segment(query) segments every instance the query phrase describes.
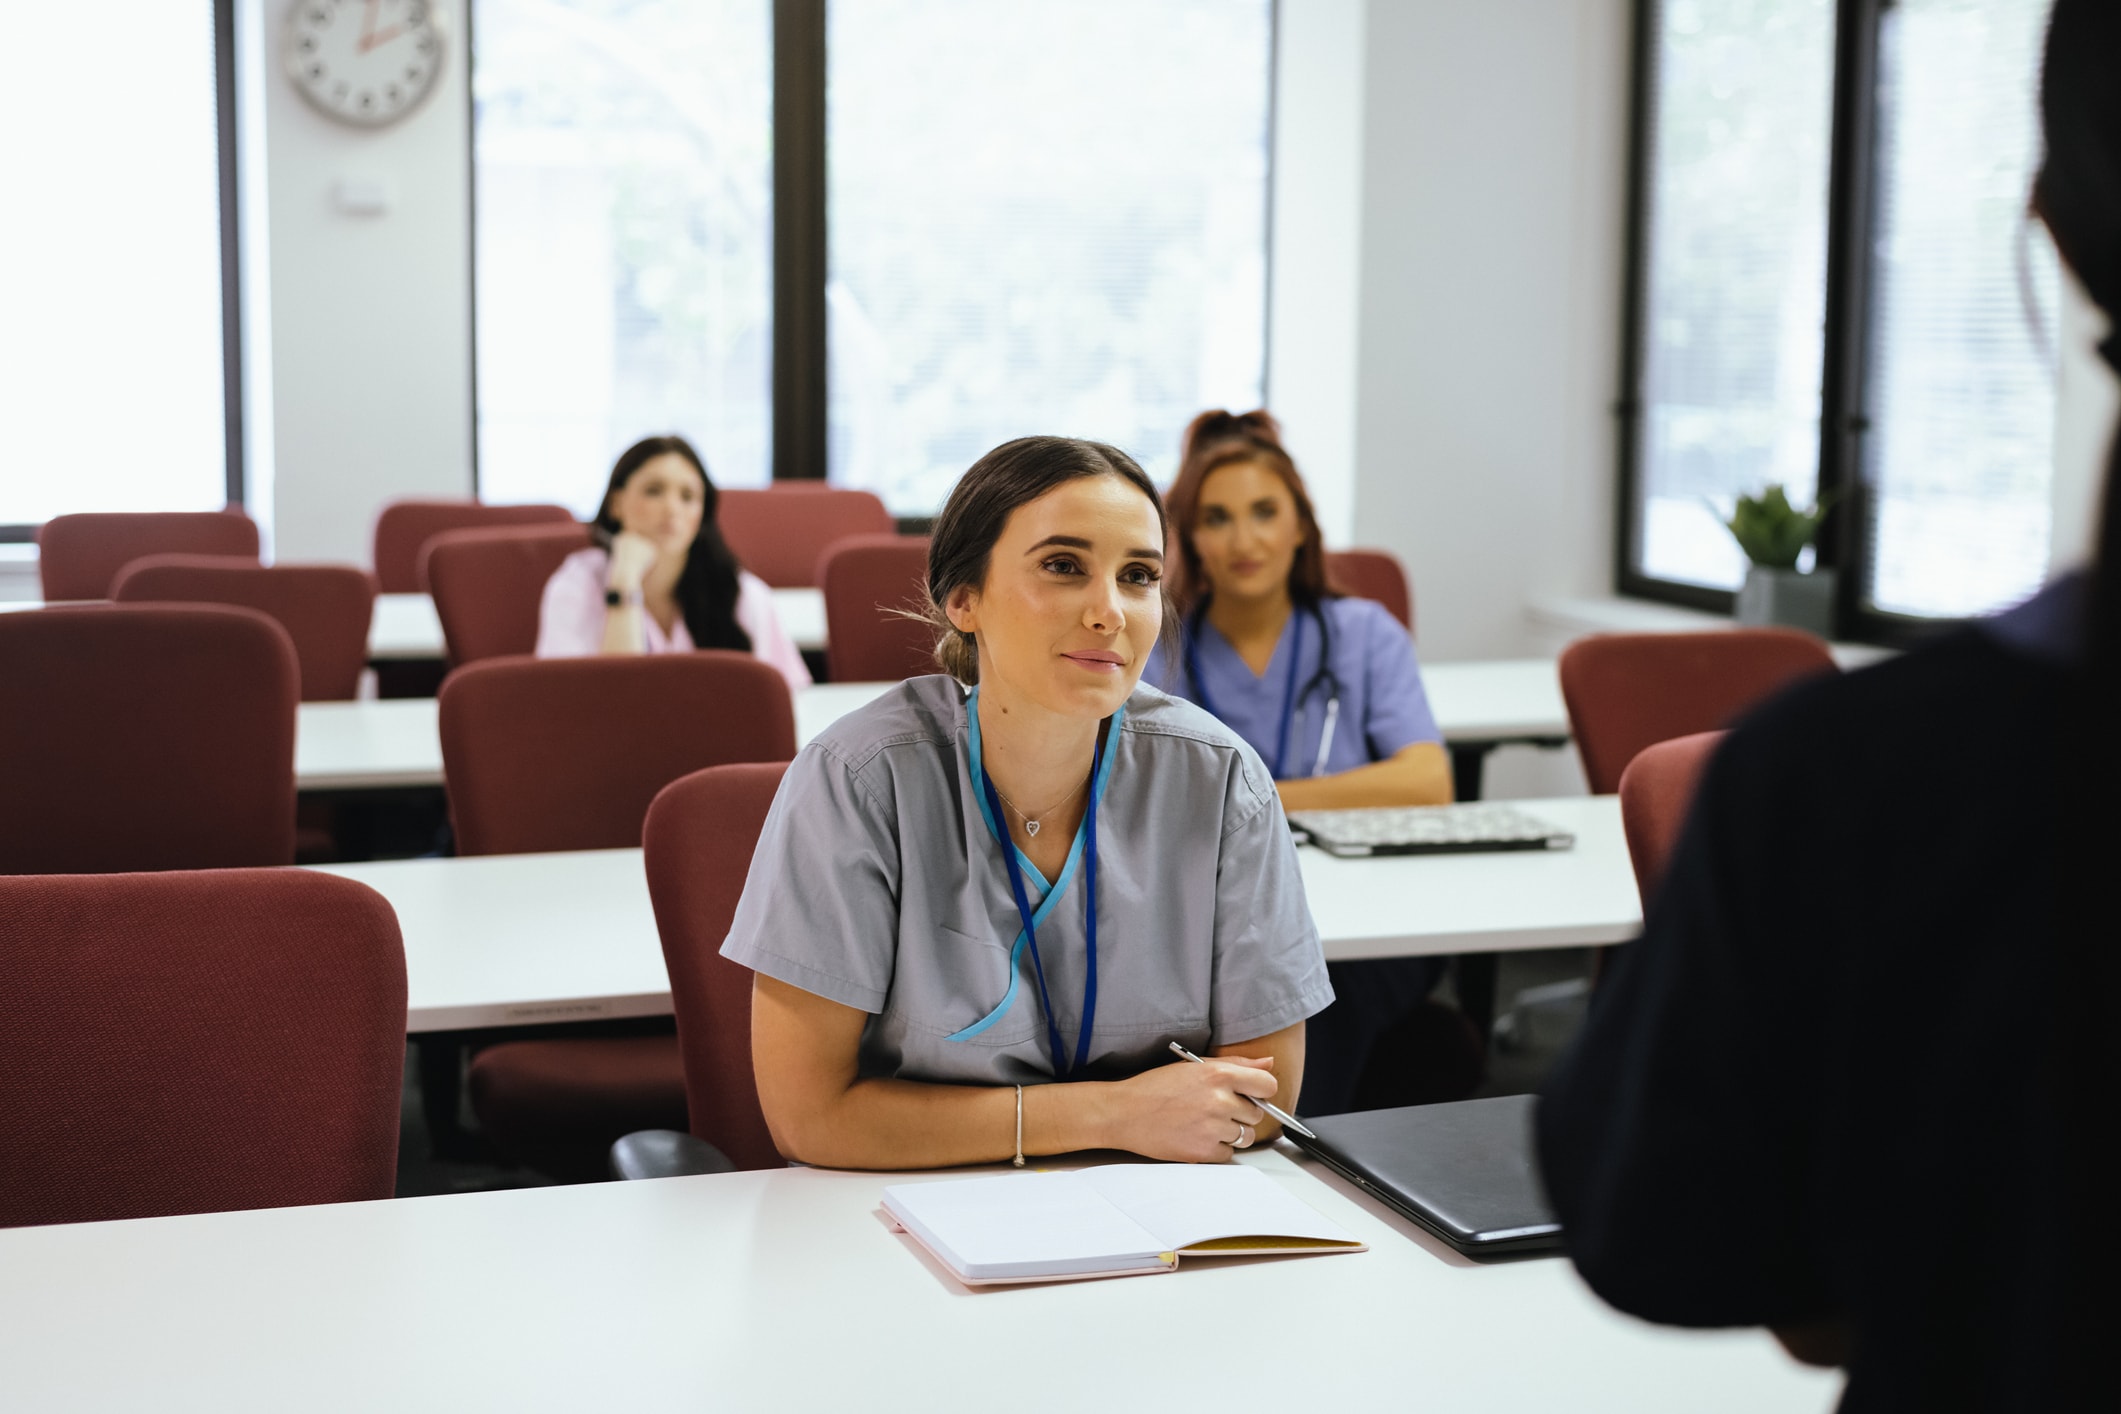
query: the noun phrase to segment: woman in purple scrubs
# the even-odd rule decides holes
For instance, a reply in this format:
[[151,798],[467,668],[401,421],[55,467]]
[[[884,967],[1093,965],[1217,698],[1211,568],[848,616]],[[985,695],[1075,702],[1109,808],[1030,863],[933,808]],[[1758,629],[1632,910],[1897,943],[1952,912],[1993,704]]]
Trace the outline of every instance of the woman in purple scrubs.
[[[1433,804],[1452,800],[1451,765],[1424,693],[1410,635],[1380,604],[1334,593],[1325,582],[1323,541],[1303,481],[1281,442],[1275,419],[1262,410],[1238,416],[1219,410],[1202,414],[1187,430],[1180,471],[1166,500],[1179,551],[1170,579],[1181,630],[1152,661],[1142,680],[1207,709],[1257,750],[1273,775],[1285,810]],[[1442,959],[1416,958],[1330,965],[1338,1001],[1311,1022],[1305,1089],[1306,1113],[1327,1114],[1352,1107],[1358,1082],[1379,1038],[1423,1003],[1441,973]]]

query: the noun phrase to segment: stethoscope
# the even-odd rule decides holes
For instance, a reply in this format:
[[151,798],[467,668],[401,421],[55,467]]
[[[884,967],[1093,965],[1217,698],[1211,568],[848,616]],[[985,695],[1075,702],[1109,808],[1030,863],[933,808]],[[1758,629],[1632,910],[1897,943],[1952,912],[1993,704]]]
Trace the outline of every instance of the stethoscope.
[[[1298,691],[1297,681],[1303,646],[1303,617],[1297,618],[1292,636],[1283,705],[1271,773],[1276,781],[1290,778],[1283,773],[1292,725],[1303,701],[1322,685],[1327,695],[1318,748],[1310,776],[1324,775],[1334,737],[1341,703],[1341,683],[1331,666],[1332,646],[1330,620],[1315,603],[1300,610],[1317,623],[1321,639],[1321,657],[1319,667]],[[1206,691],[1198,660],[1198,642],[1208,603],[1204,600],[1183,623],[1181,636],[1184,664],[1195,702],[1212,715],[1221,717]]]

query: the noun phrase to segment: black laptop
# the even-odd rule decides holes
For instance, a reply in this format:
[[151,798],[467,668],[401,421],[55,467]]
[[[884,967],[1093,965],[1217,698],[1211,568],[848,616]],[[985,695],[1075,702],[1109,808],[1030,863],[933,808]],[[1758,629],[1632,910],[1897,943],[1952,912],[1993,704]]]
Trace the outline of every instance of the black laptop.
[[1535,1097],[1522,1095],[1303,1119],[1318,1138],[1287,1134],[1300,1147],[1461,1252],[1471,1256],[1497,1256],[1560,1250],[1563,1235],[1540,1186],[1533,1161],[1532,1119]]

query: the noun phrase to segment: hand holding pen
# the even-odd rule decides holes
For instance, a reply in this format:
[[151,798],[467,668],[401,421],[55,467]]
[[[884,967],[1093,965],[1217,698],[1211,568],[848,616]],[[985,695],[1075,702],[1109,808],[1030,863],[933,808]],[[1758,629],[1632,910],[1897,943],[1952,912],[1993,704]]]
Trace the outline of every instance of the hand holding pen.
[[[1252,1096],[1252,1103],[1282,1125],[1285,1129],[1308,1138],[1316,1138],[1315,1133],[1294,1117],[1266,1100]],[[1198,1064],[1205,1064],[1204,1060],[1183,1047],[1178,1041],[1171,1041],[1168,1048],[1184,1060]],[[1241,1133],[1237,1141],[1232,1146],[1235,1150],[1249,1147],[1251,1140],[1249,1133]],[[1250,1127],[1240,1123],[1240,1131],[1248,1131]]]

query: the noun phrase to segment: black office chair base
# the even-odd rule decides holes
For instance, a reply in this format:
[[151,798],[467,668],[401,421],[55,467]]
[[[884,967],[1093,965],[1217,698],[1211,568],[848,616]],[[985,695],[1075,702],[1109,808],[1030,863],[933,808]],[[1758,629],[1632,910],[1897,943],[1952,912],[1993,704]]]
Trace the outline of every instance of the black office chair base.
[[736,1165],[715,1146],[690,1134],[670,1129],[640,1130],[617,1139],[610,1152],[611,1174],[620,1181],[734,1172]]

